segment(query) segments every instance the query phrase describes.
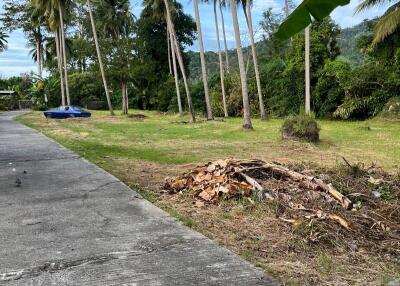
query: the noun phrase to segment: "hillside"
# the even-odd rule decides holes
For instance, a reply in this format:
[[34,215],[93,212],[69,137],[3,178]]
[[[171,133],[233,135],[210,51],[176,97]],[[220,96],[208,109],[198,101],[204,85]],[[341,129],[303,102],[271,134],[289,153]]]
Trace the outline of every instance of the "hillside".
[[354,65],[359,65],[361,62],[361,54],[357,47],[357,42],[360,36],[368,32],[369,27],[373,20],[365,20],[359,24],[349,28],[342,29],[341,33],[337,39],[341,52],[341,58],[346,59]]
[[[337,39],[341,52],[340,58],[348,61],[354,65],[359,65],[361,62],[361,54],[357,47],[357,40],[362,34],[367,33],[369,25],[371,24],[373,20],[364,20],[363,22],[352,27],[343,29]],[[187,54],[190,59],[189,69],[190,79],[193,80],[201,80],[201,75],[200,58],[198,52],[188,51]],[[205,55],[207,66],[207,71],[208,75],[219,73],[218,54],[212,51],[207,51]],[[231,70],[237,70],[238,68],[236,50],[232,49],[228,52]],[[263,53],[264,42],[257,42],[257,52],[259,56]],[[243,50],[245,58],[246,62],[248,57],[251,52],[250,47],[244,47]],[[225,62],[225,54],[223,54],[223,59]]]
[[[190,60],[189,69],[190,79],[195,81],[197,80],[201,80],[201,76],[200,57],[198,52],[188,51],[187,54]],[[208,75],[218,74],[219,70],[218,53],[211,51],[206,51],[205,55],[207,70]],[[236,51],[235,49],[230,49],[228,52],[229,62],[230,66],[230,70],[233,71],[238,70],[238,63]],[[250,46],[243,48],[244,59],[246,65],[248,59],[251,54],[251,50]],[[257,42],[256,45],[257,53],[259,56],[263,54],[264,46],[264,42]],[[225,62],[225,51],[222,52],[223,61]]]

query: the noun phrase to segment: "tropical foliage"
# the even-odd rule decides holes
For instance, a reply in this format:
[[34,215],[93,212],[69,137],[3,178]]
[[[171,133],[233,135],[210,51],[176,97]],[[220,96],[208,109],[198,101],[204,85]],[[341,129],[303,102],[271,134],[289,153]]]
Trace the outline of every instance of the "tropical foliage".
[[[7,32],[19,29],[26,34],[31,53],[38,66],[38,72],[32,78],[30,87],[19,91],[23,98],[32,98],[35,103],[43,107],[68,103],[97,108],[121,108],[127,114],[130,107],[144,109],[181,112],[194,110],[210,119],[214,116],[245,116],[244,127],[251,127],[251,117],[284,116],[299,114],[305,104],[304,74],[305,66],[305,47],[304,32],[294,33],[290,23],[310,24],[311,108],[317,118],[365,118],[377,115],[389,99],[400,95],[399,70],[399,30],[387,34],[381,41],[376,42],[377,30],[386,17],[393,11],[398,11],[395,3],[382,18],[366,21],[355,27],[342,30],[327,15],[336,6],[345,4],[347,0],[333,1],[321,10],[315,10],[318,1],[310,0],[303,2],[286,20],[284,15],[271,9],[263,11],[261,23],[253,23],[251,2],[243,1],[233,6],[224,1],[209,2],[213,5],[215,29],[217,37],[217,52],[204,52],[204,58],[198,53],[186,50],[199,36],[201,22],[184,13],[182,5],[175,1],[145,0],[140,15],[132,15],[129,0],[110,0],[87,2],[54,1],[49,7],[46,1],[7,0],[4,5],[4,12],[1,19]],[[247,39],[248,46],[244,45],[243,34],[236,32],[236,49],[226,50],[225,24],[222,18],[224,9],[234,16],[244,11],[246,30],[252,35],[257,29],[259,35]],[[292,40],[282,40],[277,37],[284,28],[288,30]],[[377,3],[364,1],[359,9],[366,9]],[[4,48],[7,38],[6,33],[2,30],[0,40]],[[310,20],[310,15],[315,19],[311,22],[300,22],[301,14]],[[39,82],[45,86],[38,90],[35,82]],[[46,79],[41,76],[46,69]],[[244,9],[237,9],[236,5],[241,5]],[[292,6],[288,0],[288,11]]]

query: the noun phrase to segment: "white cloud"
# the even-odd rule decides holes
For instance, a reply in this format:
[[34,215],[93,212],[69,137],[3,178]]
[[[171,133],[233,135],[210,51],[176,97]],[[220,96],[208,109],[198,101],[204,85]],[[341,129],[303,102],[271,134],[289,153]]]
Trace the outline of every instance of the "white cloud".
[[260,13],[270,8],[272,8],[275,13],[280,12],[282,11],[283,7],[279,0],[254,0],[253,5],[253,9],[257,14],[257,12]]

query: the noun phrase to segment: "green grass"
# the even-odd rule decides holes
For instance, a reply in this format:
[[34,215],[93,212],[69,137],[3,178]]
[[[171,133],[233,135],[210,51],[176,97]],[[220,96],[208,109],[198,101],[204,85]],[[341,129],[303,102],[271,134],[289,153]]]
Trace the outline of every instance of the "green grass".
[[[181,118],[173,114],[164,114],[157,112],[139,111],[148,117],[143,120],[132,119],[120,115],[113,117],[108,116],[106,111],[94,111],[91,120],[54,120],[46,119],[38,112],[34,112],[21,117],[17,120],[38,130],[85,157],[94,162],[104,161],[104,156],[132,160],[141,160],[164,164],[175,164],[198,163],[219,158],[231,157],[246,158],[255,157],[267,160],[290,161],[311,161],[326,165],[334,165],[343,156],[352,162],[375,163],[389,170],[396,170],[400,161],[400,122],[379,120],[361,121],[318,121],[321,127],[320,142],[315,144],[282,140],[279,132],[283,119],[272,119],[267,121],[253,120],[254,131],[245,131],[241,128],[242,118],[232,118],[215,121],[208,121],[202,120],[194,124],[187,123],[187,118]],[[140,112],[132,109],[131,114]]]
[[[269,204],[269,212],[259,203],[252,204],[247,199],[221,200],[220,205],[199,209],[193,207],[193,198],[177,196],[166,198],[158,191],[166,176],[175,175],[182,171],[192,167],[184,164],[201,164],[212,160],[230,157],[243,158],[257,158],[269,161],[292,162],[309,162],[322,166],[333,166],[344,157],[352,163],[362,162],[367,165],[373,162],[387,170],[399,172],[400,154],[400,122],[378,120],[362,121],[318,121],[321,128],[320,140],[318,144],[281,140],[280,129],[284,119],[272,119],[267,121],[253,120],[254,130],[246,131],[241,128],[242,119],[235,118],[213,121],[200,120],[195,124],[186,123],[188,117],[180,118],[176,115],[156,112],[131,110],[130,113],[140,113],[148,116],[143,120],[136,120],[119,115],[112,117],[105,111],[95,111],[89,120],[83,119],[53,120],[44,118],[40,112],[33,112],[18,118],[20,122],[38,130],[108,171],[135,189],[146,199],[160,207],[183,224],[200,232],[245,258],[279,279],[284,285],[305,285],[309,281],[335,284],[336,279],[341,282],[354,281],[354,285],[365,285],[363,281],[382,281],[386,283],[398,275],[398,266],[393,263],[381,263],[379,256],[375,257],[368,253],[360,254],[363,258],[354,265],[353,255],[348,259],[340,253],[314,251],[313,256],[309,245],[303,240],[286,239],[285,233],[276,233],[281,228],[271,229],[266,228],[269,235],[268,244],[279,245],[284,238],[289,248],[304,250],[294,253],[275,249],[282,254],[275,256],[259,251],[261,241],[254,239],[252,225],[238,229],[232,226],[232,222],[239,218],[259,224],[270,215],[275,216],[274,208],[278,208],[278,204],[273,202]],[[383,198],[390,199],[390,184],[380,186]],[[348,191],[348,182],[333,182],[345,195]],[[304,223],[291,231],[298,235],[304,232]],[[356,270],[357,263],[362,263]],[[372,269],[367,268],[371,262]],[[363,269],[361,275],[358,269]]]

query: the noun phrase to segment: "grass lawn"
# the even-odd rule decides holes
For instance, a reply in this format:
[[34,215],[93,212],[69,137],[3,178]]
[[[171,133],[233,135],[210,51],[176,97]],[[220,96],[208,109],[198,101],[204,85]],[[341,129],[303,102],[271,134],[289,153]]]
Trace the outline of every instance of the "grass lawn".
[[[145,197],[183,222],[244,257],[272,274],[287,285],[379,285],[400,276],[400,264],[375,255],[362,252],[350,255],[347,250],[340,251],[314,247],[298,246],[302,243],[284,238],[293,231],[287,225],[277,221],[270,209],[261,204],[254,206],[242,201],[227,202],[200,210],[193,207],[191,198],[179,197],[170,198],[160,194],[160,186],[166,177],[176,175],[195,166],[209,161],[231,157],[247,159],[254,158],[288,164],[299,164],[310,167],[333,169],[343,163],[342,156],[353,164],[359,163],[367,166],[374,164],[389,172],[398,172],[400,167],[400,122],[377,120],[347,122],[341,121],[319,121],[321,127],[320,142],[316,144],[282,140],[279,132],[283,119],[272,119],[267,121],[253,120],[254,131],[244,131],[241,127],[242,120],[238,118],[210,121],[200,120],[195,124],[187,123],[188,118],[181,118],[176,115],[156,112],[131,110],[130,112],[144,114],[144,119],[129,118],[121,115],[110,117],[106,111],[94,111],[91,119],[52,120],[44,118],[40,112],[32,112],[17,119],[21,122],[38,130],[111,173],[132,187],[137,187]],[[349,184],[341,183],[339,190],[350,188]]]

